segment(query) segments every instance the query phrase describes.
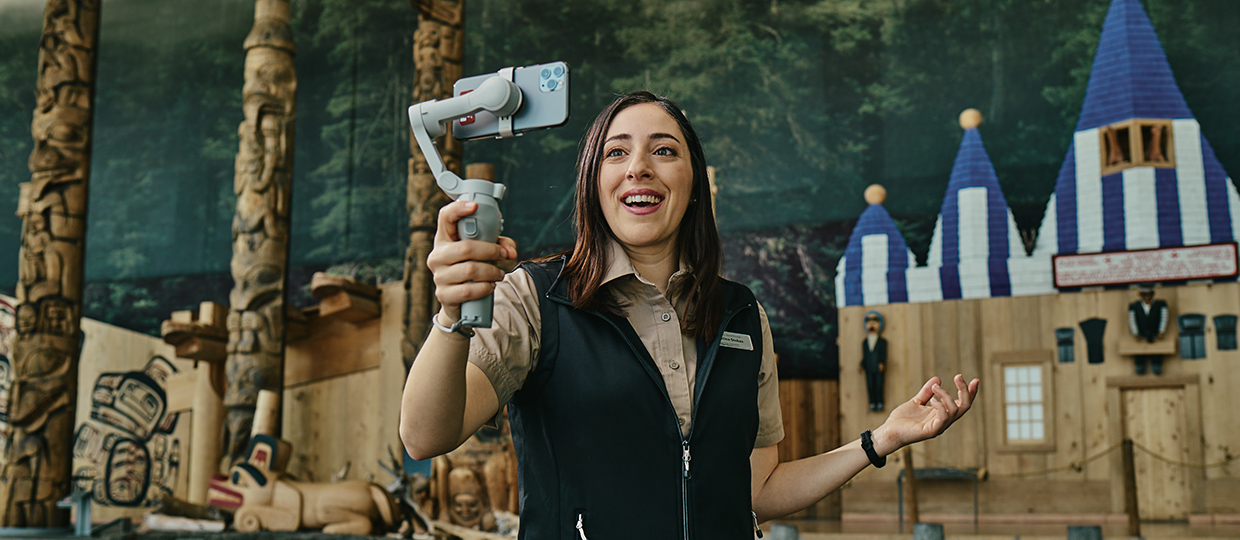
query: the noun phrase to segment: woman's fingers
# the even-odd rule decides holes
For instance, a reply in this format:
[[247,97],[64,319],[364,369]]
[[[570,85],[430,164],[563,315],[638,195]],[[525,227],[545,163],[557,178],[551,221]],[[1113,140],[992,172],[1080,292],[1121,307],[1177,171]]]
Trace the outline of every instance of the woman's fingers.
[[439,212],[435,239],[435,243],[448,242],[459,240],[459,236],[457,230],[457,222],[462,218],[472,214],[477,210],[478,206],[476,202],[470,201],[463,201],[457,200],[442,207]]
[[938,384],[935,384],[932,389],[939,402],[941,403],[949,419],[954,419],[958,408],[958,404],[942,386]]
[[436,297],[443,306],[458,306],[468,301],[486,297],[494,292],[495,286],[494,282],[467,282],[449,286],[436,288]]
[[913,401],[918,405],[926,406],[933,396],[934,394],[933,387],[939,384],[940,381],[938,377],[933,377],[928,380],[914,397]]

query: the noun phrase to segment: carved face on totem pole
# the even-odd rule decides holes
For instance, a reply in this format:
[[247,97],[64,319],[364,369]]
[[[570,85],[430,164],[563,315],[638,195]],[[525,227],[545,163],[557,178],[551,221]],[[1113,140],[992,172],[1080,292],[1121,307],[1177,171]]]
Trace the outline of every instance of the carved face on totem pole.
[[88,110],[73,108],[59,108],[52,112],[35,112],[32,129],[35,145],[30,157],[29,166],[33,173],[32,180],[36,187],[41,187],[48,182],[80,181],[85,179],[84,163],[82,159],[86,151],[87,132],[90,118]]

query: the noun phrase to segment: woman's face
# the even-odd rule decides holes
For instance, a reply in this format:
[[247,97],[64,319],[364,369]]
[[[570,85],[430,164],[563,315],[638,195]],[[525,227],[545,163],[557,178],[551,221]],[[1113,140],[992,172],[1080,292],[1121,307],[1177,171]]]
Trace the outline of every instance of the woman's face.
[[624,109],[615,116],[605,136],[599,174],[599,194],[603,215],[618,240],[628,249],[674,246],[678,228],[692,197],[693,172],[685,138],[676,121],[659,106],[652,103],[642,103]]

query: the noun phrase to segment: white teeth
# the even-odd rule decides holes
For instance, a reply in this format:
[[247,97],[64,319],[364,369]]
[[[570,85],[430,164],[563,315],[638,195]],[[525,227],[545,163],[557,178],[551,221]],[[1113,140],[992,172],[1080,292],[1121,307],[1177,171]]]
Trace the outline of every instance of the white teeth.
[[633,195],[624,198],[624,204],[628,205],[640,203],[656,204],[662,201],[662,197],[655,195]]

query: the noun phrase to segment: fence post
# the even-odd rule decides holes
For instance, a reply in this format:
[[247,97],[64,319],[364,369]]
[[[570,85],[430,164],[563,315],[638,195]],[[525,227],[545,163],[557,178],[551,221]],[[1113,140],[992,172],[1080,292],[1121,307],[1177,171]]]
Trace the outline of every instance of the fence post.
[[1125,438],[1122,443],[1122,458],[1124,473],[1125,509],[1128,517],[1128,535],[1135,537],[1140,537],[1140,524],[1138,506],[1137,489],[1133,449],[1133,440]]
[[916,484],[914,472],[915,468],[911,448],[907,447],[903,450],[904,458],[904,467],[905,477],[908,487],[908,499],[910,523],[917,524],[919,521],[919,514],[916,491]]

